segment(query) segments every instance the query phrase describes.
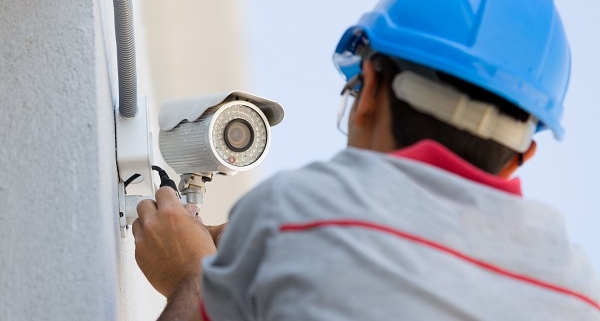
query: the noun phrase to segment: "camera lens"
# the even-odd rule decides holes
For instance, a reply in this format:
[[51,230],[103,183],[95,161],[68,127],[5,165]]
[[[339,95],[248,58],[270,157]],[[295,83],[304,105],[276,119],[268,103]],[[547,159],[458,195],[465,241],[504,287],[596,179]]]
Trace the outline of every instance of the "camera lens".
[[244,152],[250,148],[254,140],[254,133],[252,129],[250,124],[246,120],[237,118],[238,119],[234,119],[227,124],[224,130],[224,139],[227,146],[232,150],[236,152]]
[[253,164],[263,156],[268,146],[269,138],[269,133],[268,122],[261,110],[252,105],[248,105],[244,102],[232,102],[216,111],[216,116],[211,122],[213,127],[210,130],[212,148],[221,161],[236,168],[244,167]]

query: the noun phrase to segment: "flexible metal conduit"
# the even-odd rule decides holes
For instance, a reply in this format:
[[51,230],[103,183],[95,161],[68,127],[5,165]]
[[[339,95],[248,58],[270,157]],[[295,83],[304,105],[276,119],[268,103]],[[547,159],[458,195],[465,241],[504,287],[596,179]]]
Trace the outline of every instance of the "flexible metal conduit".
[[132,0],[113,0],[115,21],[115,27],[117,51],[119,91],[119,114],[124,118],[134,118],[137,112],[137,89],[134,34],[133,29],[133,23]]

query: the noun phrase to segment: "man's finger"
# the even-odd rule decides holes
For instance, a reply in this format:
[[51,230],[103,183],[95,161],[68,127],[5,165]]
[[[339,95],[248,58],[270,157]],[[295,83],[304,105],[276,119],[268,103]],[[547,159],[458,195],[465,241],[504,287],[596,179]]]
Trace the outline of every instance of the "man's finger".
[[138,240],[138,237],[142,237],[141,236],[143,229],[142,225],[139,219],[136,219],[132,224],[132,233],[134,237],[134,239]]
[[180,200],[177,195],[174,189],[170,187],[166,186],[158,189],[155,195],[157,206],[160,208],[166,207],[167,208],[171,208],[177,205],[182,206]]
[[137,207],[136,209],[138,214],[138,218],[141,224],[143,224],[144,220],[147,215],[151,213],[155,213],[157,210],[157,205],[155,201],[151,199],[145,199],[138,203]]

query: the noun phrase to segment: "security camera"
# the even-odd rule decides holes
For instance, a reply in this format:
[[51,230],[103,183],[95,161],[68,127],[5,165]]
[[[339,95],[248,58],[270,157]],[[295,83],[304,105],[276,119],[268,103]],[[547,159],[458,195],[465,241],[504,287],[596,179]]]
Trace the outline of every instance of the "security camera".
[[210,175],[214,174],[233,175],[240,171],[245,171],[253,168],[261,162],[267,154],[271,139],[270,127],[279,124],[285,115],[283,109],[278,103],[240,91],[173,100],[165,103],[161,106],[159,117],[160,132],[159,137],[159,147],[164,160],[179,174],[196,173]]
[[277,125],[284,119],[284,109],[276,102],[240,91],[180,99],[165,102],[161,107],[159,114],[159,149],[167,164],[173,168],[181,177],[179,192],[186,197],[187,203],[195,204],[199,212],[202,202],[203,194],[205,190],[204,183],[211,180],[214,174],[231,175],[254,168],[263,161],[268,151],[271,139],[270,127]]
[[[159,113],[159,149],[166,162],[181,177],[178,188],[174,186],[165,171],[156,165],[151,168],[160,172],[162,186],[163,175],[171,182],[167,185],[179,190],[183,202],[194,205],[198,216],[202,205],[206,182],[211,181],[214,174],[231,175],[253,168],[263,161],[268,151],[271,139],[270,127],[280,124],[284,117],[284,109],[276,102],[240,91],[172,100],[162,104]],[[148,163],[149,148],[144,143],[150,140],[147,117],[135,117],[133,123],[117,120],[117,128],[122,134],[118,142],[118,156],[130,161],[119,163],[120,175],[124,175],[123,181],[119,185],[119,217],[122,238],[126,235],[125,228],[137,218],[137,203],[150,197],[141,195],[126,195],[125,188],[133,177],[151,177],[151,173],[145,173],[139,168],[146,169]]]

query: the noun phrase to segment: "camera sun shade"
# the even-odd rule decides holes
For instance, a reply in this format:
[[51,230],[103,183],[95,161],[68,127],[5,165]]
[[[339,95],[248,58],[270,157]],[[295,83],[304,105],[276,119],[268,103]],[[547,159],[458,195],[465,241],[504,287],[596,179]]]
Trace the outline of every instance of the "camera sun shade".
[[282,107],[275,102],[242,92],[235,92],[199,97],[180,99],[167,102],[161,108],[159,116],[159,123],[161,130],[159,136],[159,145],[161,153],[168,164],[179,174],[193,173],[206,174],[218,173],[229,175],[233,175],[239,171],[249,170],[259,164],[267,153],[270,142],[270,127],[276,125],[283,119],[284,113]]

